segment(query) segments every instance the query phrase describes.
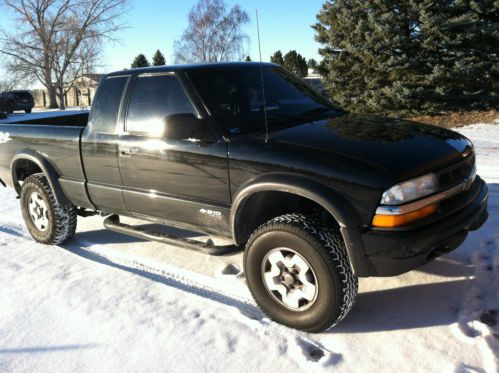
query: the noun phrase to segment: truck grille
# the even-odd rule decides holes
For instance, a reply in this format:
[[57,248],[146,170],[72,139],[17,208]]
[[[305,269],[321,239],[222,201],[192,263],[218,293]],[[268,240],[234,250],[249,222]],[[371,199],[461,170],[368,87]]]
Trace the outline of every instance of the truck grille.
[[473,171],[475,164],[475,156],[473,152],[465,158],[459,162],[452,165],[438,172],[438,175],[440,190],[446,190],[456,185],[461,183],[470,177]]

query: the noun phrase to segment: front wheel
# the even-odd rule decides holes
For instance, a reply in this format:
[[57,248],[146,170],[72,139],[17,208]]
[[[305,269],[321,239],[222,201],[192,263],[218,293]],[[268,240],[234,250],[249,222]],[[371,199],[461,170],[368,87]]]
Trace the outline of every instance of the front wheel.
[[31,113],[32,111],[32,109],[26,109],[25,112],[27,114]]
[[321,332],[334,326],[344,318],[353,306],[357,294],[358,282],[351,269],[343,240],[339,230],[322,226],[319,222],[312,218],[299,214],[288,214],[271,220],[258,228],[248,241],[244,258],[244,267],[249,288],[255,300],[265,313],[275,321],[293,328],[309,332]]
[[76,230],[77,218],[76,208],[74,206],[66,207],[59,205],[55,199],[53,192],[46,178],[43,174],[39,173],[30,176],[25,179],[23,183],[20,198],[23,217],[28,230],[34,239],[38,242],[51,245],[58,245],[63,243],[72,238]]

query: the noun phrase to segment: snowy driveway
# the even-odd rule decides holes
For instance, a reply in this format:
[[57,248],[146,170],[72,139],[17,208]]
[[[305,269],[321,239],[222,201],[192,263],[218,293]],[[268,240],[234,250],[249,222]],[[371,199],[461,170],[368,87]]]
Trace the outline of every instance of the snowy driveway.
[[329,370],[371,372],[375,366],[385,372],[417,371],[456,372],[496,372],[499,352],[499,330],[497,323],[499,304],[499,124],[468,126],[459,130],[474,141],[477,149],[479,174],[487,180],[490,189],[489,220],[480,231],[471,233],[460,249],[408,274],[388,279],[361,279],[359,298],[352,312],[338,327],[327,333],[316,335],[297,332],[268,321],[252,301],[240,272],[242,256],[213,257],[105,231],[100,217],[80,219],[76,238],[64,247],[46,247],[32,241],[23,224],[18,203],[12,190],[0,188],[0,372],[190,372],[209,371],[266,372],[322,371]]

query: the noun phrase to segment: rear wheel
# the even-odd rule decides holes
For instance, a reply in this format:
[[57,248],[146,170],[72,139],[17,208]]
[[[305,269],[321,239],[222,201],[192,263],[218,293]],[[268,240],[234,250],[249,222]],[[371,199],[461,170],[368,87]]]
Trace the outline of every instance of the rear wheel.
[[358,282],[351,269],[342,237],[339,230],[322,226],[317,220],[300,214],[289,214],[271,220],[257,229],[248,242],[244,259],[244,266],[249,288],[257,303],[268,316],[275,321],[291,327],[309,332],[321,332],[334,326],[344,318],[353,306],[357,293]]
[[36,241],[44,244],[57,245],[61,244],[72,238],[76,230],[77,220],[76,208],[73,206],[67,207],[63,207],[56,202],[54,195],[46,177],[42,174],[38,173],[25,178],[22,188],[20,200],[23,217],[29,232]]

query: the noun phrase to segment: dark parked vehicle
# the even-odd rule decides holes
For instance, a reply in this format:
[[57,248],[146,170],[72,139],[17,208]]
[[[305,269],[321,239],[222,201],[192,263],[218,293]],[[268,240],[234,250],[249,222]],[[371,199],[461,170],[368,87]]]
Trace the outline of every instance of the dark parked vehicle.
[[30,114],[35,104],[33,96],[29,91],[15,90],[17,91],[7,91],[0,94],[0,102],[4,109],[8,113],[12,113],[15,111],[24,111]]
[[[0,179],[17,191],[26,225],[36,241],[47,244],[60,244],[74,236],[78,217],[98,212],[106,215],[105,227],[118,232],[216,254],[244,248],[244,268],[247,282],[256,301],[273,320],[298,329],[317,333],[336,325],[349,312],[357,295],[357,277],[392,276],[407,272],[460,246],[469,232],[478,229],[487,218],[487,185],[476,175],[474,145],[464,136],[449,130],[393,119],[347,113],[323,98],[301,80],[275,64],[231,63],[150,68],[121,71],[106,76],[101,83],[89,113],[0,125]],[[211,240],[204,243],[124,224],[121,215],[225,237],[234,243],[230,246],[214,246]]]

